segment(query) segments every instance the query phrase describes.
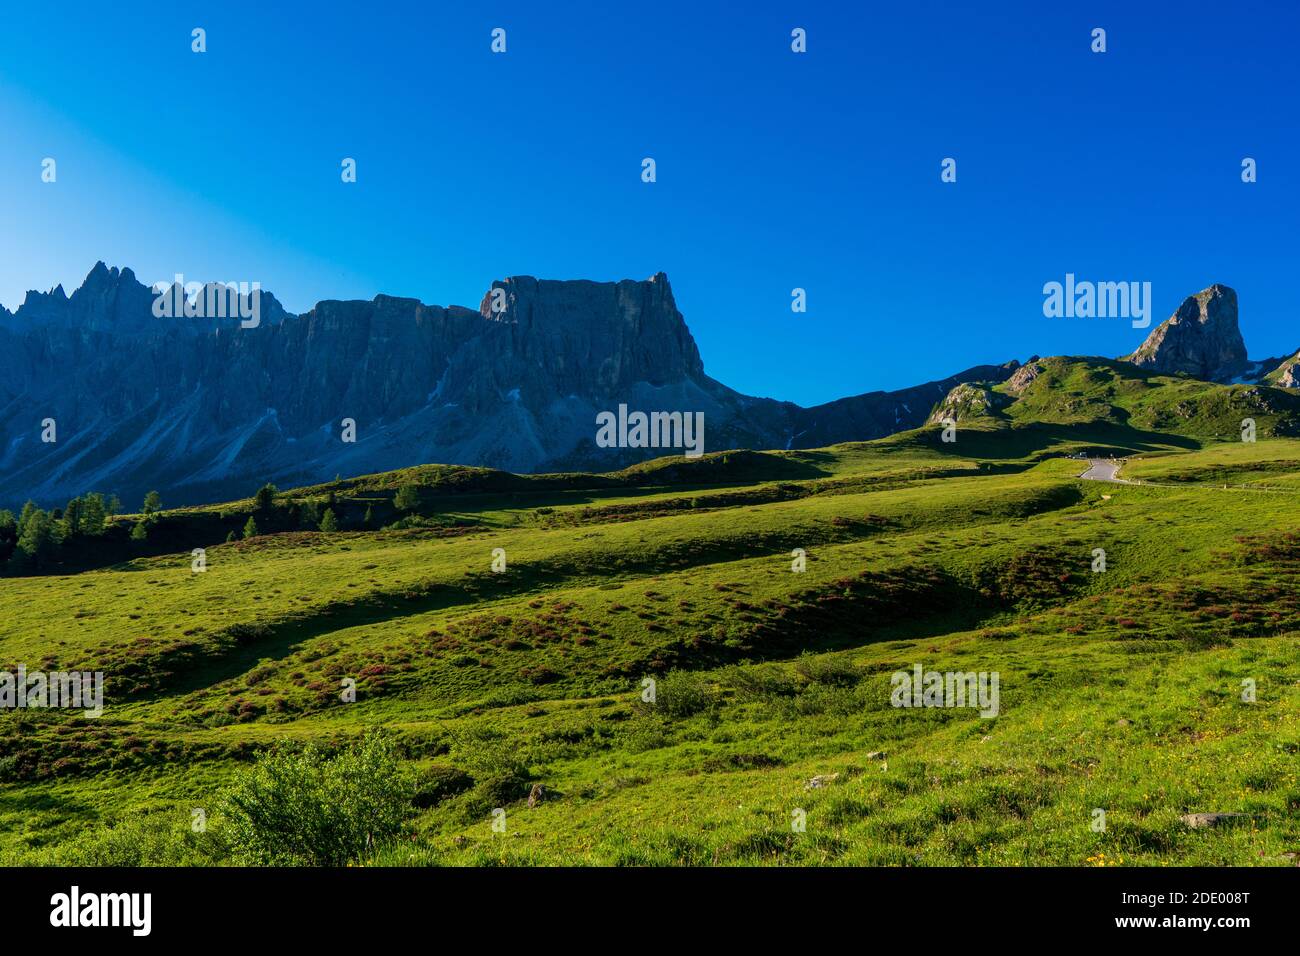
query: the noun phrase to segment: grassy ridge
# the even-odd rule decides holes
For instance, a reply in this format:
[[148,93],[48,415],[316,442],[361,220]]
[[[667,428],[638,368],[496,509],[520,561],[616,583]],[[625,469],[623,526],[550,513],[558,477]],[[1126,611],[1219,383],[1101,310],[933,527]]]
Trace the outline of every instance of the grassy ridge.
[[990,422],[1019,425],[1081,425],[1094,427],[1118,426],[1169,441],[1181,436],[1199,440],[1238,441],[1243,419],[1254,419],[1261,437],[1294,437],[1300,435],[1300,393],[1270,385],[1218,385],[1186,377],[1155,374],[1122,361],[1052,357],[1031,362],[1037,373],[1028,383],[1014,389],[1010,381],[991,388],[992,401],[964,408]]

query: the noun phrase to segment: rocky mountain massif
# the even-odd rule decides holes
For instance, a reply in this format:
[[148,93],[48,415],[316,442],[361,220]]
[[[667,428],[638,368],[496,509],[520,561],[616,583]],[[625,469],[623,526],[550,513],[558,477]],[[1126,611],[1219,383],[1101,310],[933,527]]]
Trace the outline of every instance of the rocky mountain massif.
[[[630,410],[704,412],[704,449],[809,447],[878,437],[922,425],[936,403],[962,381],[1003,381],[1019,364],[976,367],[946,379],[894,392],[873,392],[810,408],[739,394],[709,377],[663,273],[641,282],[549,281],[520,276],[493,283],[478,309],[433,306],[381,294],[371,301],[322,301],[304,315],[288,314],[267,291],[260,294],[260,325],[245,329],[238,319],[156,318],[153,293],[132,274],[98,263],[77,291],[31,292],[13,315],[0,307],[0,506],[15,507],[30,497],[47,507],[92,490],[118,494],[130,504],[155,487],[171,505],[243,496],[265,481],[289,486],[431,462],[482,465],[515,471],[608,470],[672,452],[671,448],[597,448],[595,416],[625,403]],[[355,442],[343,441],[345,418],[355,422]],[[42,442],[46,420],[54,422],[54,442]]]
[[[291,315],[266,291],[259,294],[260,324],[248,329],[235,319],[157,318],[153,294],[133,273],[97,264],[77,291],[31,292],[15,314],[0,308],[0,505],[14,507],[29,498],[50,506],[92,489],[118,494],[129,503],[156,487],[172,505],[240,496],[266,481],[289,486],[431,462],[479,465],[514,471],[611,470],[674,451],[660,447],[597,447],[596,414],[616,410],[704,412],[704,450],[805,448],[876,438],[951,417],[1005,416],[1008,403],[1033,408],[1032,394],[1045,390],[1040,359],[972,368],[946,379],[892,392],[872,392],[813,407],[742,395],[709,377],[665,276],[608,283],[515,277],[493,283],[477,309],[434,306],[381,294],[371,301],[322,301],[306,314]],[[1126,361],[1146,373],[1295,387],[1300,379],[1300,356],[1250,363],[1237,325],[1236,294],[1217,284],[1189,299]],[[354,423],[356,441],[344,441],[346,419]],[[1063,414],[1080,412],[1072,399]]]

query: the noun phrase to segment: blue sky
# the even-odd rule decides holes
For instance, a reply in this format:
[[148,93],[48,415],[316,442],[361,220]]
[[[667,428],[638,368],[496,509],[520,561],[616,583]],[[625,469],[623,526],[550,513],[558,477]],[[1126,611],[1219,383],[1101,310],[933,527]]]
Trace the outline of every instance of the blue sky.
[[[1143,338],[1124,320],[1044,318],[1042,285],[1073,271],[1080,279],[1151,281],[1157,323],[1188,295],[1218,280],[1238,289],[1247,344],[1256,359],[1300,348],[1297,290],[1297,6],[1289,3],[1074,3],[952,4],[696,3],[347,4],[171,3],[10,5],[0,42],[0,303],[14,309],[28,288],[75,287],[97,259],[133,268],[142,279],[257,281],[297,312],[324,298],[371,298],[377,291],[475,307],[491,280],[513,274],[608,280],[667,272],[710,374],[741,391],[808,403],[941,377],[974,364],[1045,354],[1124,354]],[[807,29],[808,54],[790,52],[791,28]],[[358,160],[358,183],[340,182],[342,157]],[[790,312],[792,288],[807,288],[808,313]],[[1240,162],[1255,157],[1260,181],[1243,185]],[[507,29],[507,53],[490,53],[492,28]],[[957,183],[940,183],[942,158],[957,159]],[[190,52],[192,28],[206,28],[208,53]],[[1107,53],[1089,51],[1092,28],[1107,29]],[[641,183],[641,159],[656,158],[658,182]],[[57,159],[57,183],[40,182],[42,158]]]

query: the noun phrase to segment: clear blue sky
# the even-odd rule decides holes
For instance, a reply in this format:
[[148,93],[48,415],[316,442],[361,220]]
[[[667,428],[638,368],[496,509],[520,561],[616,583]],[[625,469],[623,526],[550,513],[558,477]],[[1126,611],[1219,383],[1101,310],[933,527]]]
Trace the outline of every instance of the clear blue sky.
[[[259,281],[296,312],[323,298],[369,298],[380,292],[475,306],[491,280],[513,274],[609,280],[666,271],[711,375],[742,391],[809,403],[942,376],[973,364],[1041,354],[1123,354],[1143,337],[1125,321],[1043,318],[1042,283],[1065,277],[1152,282],[1157,323],[1185,296],[1219,280],[1238,289],[1247,344],[1256,359],[1300,348],[1297,302],[1299,7],[1290,3],[1143,3],[881,4],[652,2],[442,4],[414,4],[182,3],[7,4],[0,39],[0,302],[14,309],[27,288],[75,287],[97,259],[134,268],[141,279]],[[357,158],[358,183],[340,183],[341,158]],[[958,183],[940,183],[942,158],[958,159]],[[1241,183],[1240,161],[1258,159],[1259,183]],[[790,290],[808,289],[808,313],[790,312]],[[1090,53],[1090,30],[1107,29],[1108,53]],[[789,33],[806,27],[809,53],[792,54]],[[490,53],[490,30],[507,29],[507,54]],[[58,183],[40,183],[40,161],[57,159]],[[190,30],[207,29],[208,53],[190,52]],[[658,161],[658,183],[639,181],[644,156]]]

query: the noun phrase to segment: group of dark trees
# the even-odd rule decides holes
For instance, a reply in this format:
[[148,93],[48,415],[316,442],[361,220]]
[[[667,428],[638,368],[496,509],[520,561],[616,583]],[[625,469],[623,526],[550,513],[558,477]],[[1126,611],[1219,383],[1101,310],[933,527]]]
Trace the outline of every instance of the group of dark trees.
[[[122,510],[117,496],[107,497],[97,492],[72,498],[64,508],[45,511],[28,500],[17,517],[10,510],[0,510],[0,569],[11,574],[22,574],[47,569],[60,562],[65,546],[82,544],[105,535],[110,520]],[[147,526],[162,506],[160,497],[155,490],[146,495],[140,519],[130,537],[136,540],[146,540]]]
[[[118,498],[92,493],[73,498],[64,508],[45,511],[29,501],[17,516],[6,510],[0,510],[0,573],[29,574],[48,570],[70,560],[77,564],[88,553],[103,555],[103,548],[95,545],[95,540],[105,538],[121,508]],[[241,533],[230,529],[226,540],[248,539],[264,533],[291,530],[339,531],[346,516],[348,526],[369,529],[377,527],[374,506],[368,502],[360,522],[354,510],[349,518],[347,502],[340,502],[332,490],[320,498],[282,498],[277,487],[269,482],[257,490]],[[150,491],[144,498],[138,517],[127,536],[123,530],[113,532],[119,554],[125,537],[140,545],[150,540],[150,531],[162,518],[162,501],[158,491]],[[402,485],[395,494],[392,505],[398,513],[409,515],[419,511],[420,493],[414,485]]]
[[[246,539],[261,534],[287,530],[318,530],[324,532],[338,531],[343,527],[347,502],[340,501],[332,489],[321,498],[281,498],[279,488],[268,482],[253,495],[253,509],[244,526],[242,535],[232,530],[226,541],[234,541],[241,537]],[[412,514],[419,510],[421,503],[419,491],[415,485],[402,485],[396,493],[392,503],[397,513]],[[358,523],[355,511],[347,521],[348,528],[377,529],[375,509],[373,503],[367,503],[363,515]]]
[[[318,530],[324,532],[333,532],[339,530],[339,519],[335,509],[340,508],[334,491],[329,492],[324,501],[324,509],[318,500],[313,498],[291,500],[281,505],[277,505],[278,488],[273,484],[267,483],[257,490],[254,496],[254,508],[243,528],[242,537],[248,539],[266,531],[281,530]],[[226,541],[234,541],[240,536],[231,530]],[[371,519],[369,508],[365,519],[368,526]],[[263,516],[263,524],[259,525],[257,518],[259,514]]]

